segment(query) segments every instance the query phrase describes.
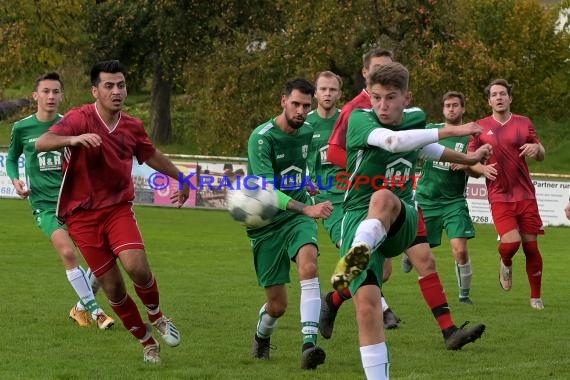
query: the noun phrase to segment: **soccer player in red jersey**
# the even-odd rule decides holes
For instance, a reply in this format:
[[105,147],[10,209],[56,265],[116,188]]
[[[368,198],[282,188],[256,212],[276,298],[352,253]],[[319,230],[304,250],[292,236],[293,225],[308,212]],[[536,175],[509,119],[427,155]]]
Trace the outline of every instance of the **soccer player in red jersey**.
[[495,226],[500,238],[498,250],[500,255],[500,266],[499,277],[502,288],[508,292],[512,286],[512,259],[521,244],[526,258],[526,269],[531,292],[530,304],[535,309],[540,310],[544,308],[541,296],[541,284],[543,264],[542,257],[538,247],[537,236],[544,233],[535,195],[535,189],[531,180],[526,160],[527,156],[541,162],[545,157],[545,150],[538,138],[534,127],[529,118],[511,113],[510,108],[512,101],[512,85],[503,79],[496,79],[485,90],[493,114],[478,121],[483,128],[483,133],[470,141],[469,150],[473,151],[484,144],[492,145],[494,154],[485,165],[477,165],[474,169],[485,175],[489,201]]
[[[97,101],[71,110],[36,141],[37,151],[49,151],[64,148],[63,180],[57,207],[58,217],[67,223],[69,232],[104,290],[113,309],[125,326],[143,345],[143,357],[145,362],[160,363],[160,346],[153,338],[151,325],[144,323],[133,299],[128,295],[121,272],[116,262],[117,257],[134,283],[135,291],[146,308],[150,322],[160,333],[167,345],[176,347],[180,342],[180,333],[171,320],[164,316],[159,306],[159,292],[156,280],[150,268],[132,206],[135,195],[131,174],[133,156],[141,163],[146,162],[150,167],[173,178],[178,179],[178,169],[170,160],[153,146],[143,127],[142,121],[121,111],[127,94],[124,66],[117,60],[96,63],[91,70],[92,94]],[[189,188],[185,186],[170,198],[180,206],[188,199]]]

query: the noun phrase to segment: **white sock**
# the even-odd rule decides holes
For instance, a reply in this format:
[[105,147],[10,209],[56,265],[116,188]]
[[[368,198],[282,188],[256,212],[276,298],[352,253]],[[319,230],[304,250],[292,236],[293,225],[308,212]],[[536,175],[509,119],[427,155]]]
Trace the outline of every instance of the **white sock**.
[[359,224],[356,231],[353,242],[353,246],[358,243],[365,243],[369,245],[373,250],[384,240],[386,236],[386,232],[385,228],[381,222],[377,219],[366,219]]
[[86,309],[92,312],[97,308],[97,306],[94,295],[85,274],[84,270],[79,266],[70,270],[66,270],[67,278],[79,297],[85,309]]
[[100,288],[100,285],[97,279],[94,275],[90,268],[88,266],[88,270],[86,272],[86,276],[88,280],[92,290],[93,294],[96,296]]
[[362,365],[368,380],[380,380],[389,379],[389,355],[387,346],[385,342],[382,342],[377,344],[360,347]]
[[458,282],[458,286],[463,292],[461,293],[469,292],[470,287],[472,278],[472,271],[470,259],[465,265],[461,265],[456,262],[456,277]]
[[259,316],[256,333],[258,337],[263,338],[269,338],[272,334],[274,330],[277,326],[278,319],[272,317],[267,313],[266,308],[266,303],[261,308],[259,312]]
[[317,277],[312,279],[299,281],[301,285],[300,308],[300,313],[303,335],[314,335],[314,339],[316,342],[316,336],[318,333],[318,325],[320,314],[321,303],[319,279]]
[[382,308],[383,312],[387,310],[388,308],[389,310],[389,307],[384,297],[382,295],[381,300]]

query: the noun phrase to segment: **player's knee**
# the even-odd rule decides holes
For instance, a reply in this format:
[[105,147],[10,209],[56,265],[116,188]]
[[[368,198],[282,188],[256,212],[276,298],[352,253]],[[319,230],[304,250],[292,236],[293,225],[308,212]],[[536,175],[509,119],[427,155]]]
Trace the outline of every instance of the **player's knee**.
[[400,200],[390,191],[386,189],[382,189],[377,191],[373,193],[370,199],[370,209],[375,210],[396,210],[400,204]]
[[74,248],[72,247],[65,247],[61,249],[60,248],[59,253],[60,257],[64,263],[65,267],[76,267],[78,264],[78,257],[76,252]]

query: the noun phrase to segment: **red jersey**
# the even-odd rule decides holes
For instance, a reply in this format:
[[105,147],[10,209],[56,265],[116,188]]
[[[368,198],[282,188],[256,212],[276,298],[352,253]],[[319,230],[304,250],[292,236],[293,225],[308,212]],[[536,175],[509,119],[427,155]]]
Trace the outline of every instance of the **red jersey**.
[[135,193],[131,175],[133,156],[141,164],[147,160],[155,153],[155,149],[144,129],[142,121],[122,112],[114,129],[109,130],[99,115],[94,104],[88,104],[71,110],[55,125],[48,130],[58,135],[75,136],[87,133],[97,133],[102,139],[102,144],[98,147],[87,148],[82,146],[70,147],[65,148],[63,167],[63,180],[59,196],[57,212],[60,218],[64,218],[77,209],[93,210],[134,200]]
[[496,167],[499,173],[495,181],[486,180],[489,202],[516,202],[529,199],[535,199],[535,189],[531,179],[525,157],[520,157],[520,147],[527,143],[540,143],[532,123],[528,117],[512,114],[509,120],[504,124],[499,123],[491,115],[476,122],[484,128],[481,135],[472,137],[469,144],[469,150],[474,151],[485,143],[490,144],[493,148],[493,154],[486,164],[496,163]]
[[342,107],[341,112],[334,126],[333,131],[329,140],[329,144],[327,156],[327,160],[337,166],[342,168],[346,168],[347,155],[346,146],[346,138],[349,118],[353,110],[358,109],[368,109],[372,108],[370,96],[364,88],[360,94],[347,103]]

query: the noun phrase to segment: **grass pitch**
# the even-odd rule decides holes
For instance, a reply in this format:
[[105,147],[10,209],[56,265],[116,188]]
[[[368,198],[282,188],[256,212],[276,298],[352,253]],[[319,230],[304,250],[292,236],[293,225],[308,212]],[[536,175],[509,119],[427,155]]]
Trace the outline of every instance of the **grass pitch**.
[[[248,241],[242,227],[231,220],[226,212],[137,207],[136,211],[151,263],[161,291],[161,305],[166,315],[174,319],[183,336],[181,345],[173,349],[162,344],[162,365],[155,366],[143,364],[141,347],[117,319],[101,293],[97,300],[118,322],[112,331],[100,331],[94,327],[79,328],[68,320],[67,314],[76,300],[57,254],[35,225],[28,204],[24,201],[0,199],[0,239],[2,243],[0,265],[2,279],[0,287],[0,378],[9,379],[363,379],[364,375],[361,367],[353,305],[348,301],[339,313],[333,339],[318,339],[327,354],[326,363],[314,371],[300,371],[301,339],[299,309],[299,284],[294,270],[289,287],[289,307],[271,341],[276,347],[269,362],[255,361],[250,356],[251,342],[264,293],[257,285]],[[570,293],[567,228],[549,228],[539,243],[544,259],[543,295],[546,310],[536,311],[529,306],[529,289],[522,250],[514,257],[514,289],[507,293],[499,287],[496,233],[491,226],[477,225],[477,237],[469,243],[474,272],[472,291],[473,306],[459,304],[451,254],[446,241],[435,251],[439,270],[457,325],[466,320],[487,323],[487,330],[482,339],[457,352],[446,351],[440,332],[421,295],[415,274],[402,274],[396,257],[393,276],[384,289],[390,306],[403,320],[400,328],[386,332],[391,354],[391,375],[393,379],[570,379],[570,318],[568,297]],[[330,289],[328,279],[339,256],[321,228],[321,289]],[[129,283],[129,293],[135,293]]]

